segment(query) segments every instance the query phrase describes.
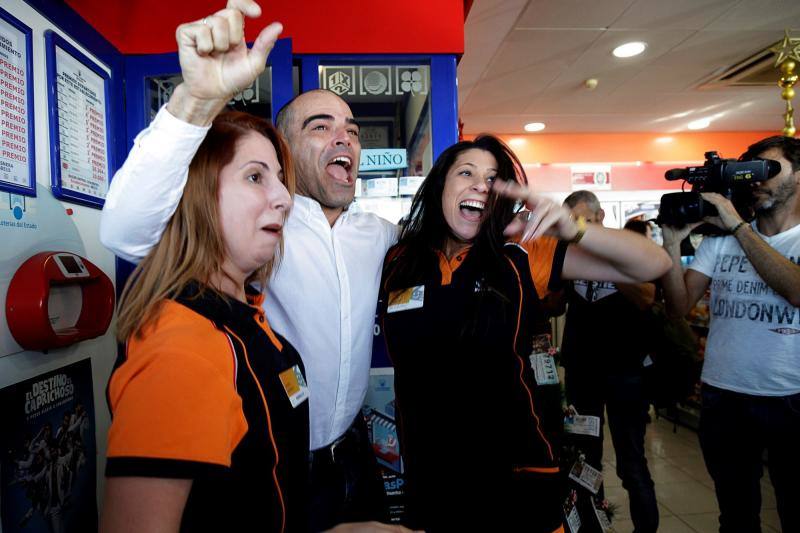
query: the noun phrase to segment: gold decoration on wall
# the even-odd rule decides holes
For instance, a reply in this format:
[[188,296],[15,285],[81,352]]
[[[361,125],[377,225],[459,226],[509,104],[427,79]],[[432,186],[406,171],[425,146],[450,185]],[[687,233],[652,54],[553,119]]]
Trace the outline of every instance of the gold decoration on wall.
[[781,75],[778,81],[778,85],[782,88],[781,94],[781,98],[786,101],[786,110],[784,114],[784,127],[782,131],[783,135],[792,137],[796,134],[796,129],[794,125],[792,100],[795,95],[794,85],[798,82],[798,74],[794,71],[800,61],[800,38],[796,38],[790,37],[788,30],[785,30],[784,38],[781,42],[770,49],[776,56],[775,67],[780,69]]

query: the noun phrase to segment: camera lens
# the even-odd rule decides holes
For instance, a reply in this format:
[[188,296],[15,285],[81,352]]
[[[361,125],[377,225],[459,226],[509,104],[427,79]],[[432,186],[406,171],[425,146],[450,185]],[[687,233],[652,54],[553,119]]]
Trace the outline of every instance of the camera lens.
[[701,221],[704,217],[717,215],[716,208],[711,204],[703,199],[698,192],[685,192],[683,193],[670,193],[662,196],[659,210],[659,214],[656,222],[660,225],[666,225],[679,227],[694,222]]

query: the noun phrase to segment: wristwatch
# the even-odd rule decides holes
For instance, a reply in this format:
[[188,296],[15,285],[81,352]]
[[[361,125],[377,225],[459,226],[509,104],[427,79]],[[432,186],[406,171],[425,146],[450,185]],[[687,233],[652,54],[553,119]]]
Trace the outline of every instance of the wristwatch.
[[576,244],[580,242],[586,232],[587,226],[586,220],[584,216],[579,216],[574,221],[577,228],[577,231],[574,237],[567,242],[572,244]]

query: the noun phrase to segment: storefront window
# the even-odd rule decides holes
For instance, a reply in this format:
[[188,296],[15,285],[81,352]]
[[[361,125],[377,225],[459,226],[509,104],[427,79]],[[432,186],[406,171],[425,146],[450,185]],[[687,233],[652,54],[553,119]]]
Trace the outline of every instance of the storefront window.
[[[269,119],[272,115],[272,86],[271,67],[268,66],[262,74],[248,87],[232,98],[229,104],[232,108]],[[149,92],[149,113],[150,121],[154,118],[159,109],[169,100],[176,86],[182,82],[182,76],[178,74],[147,77],[146,81]]]

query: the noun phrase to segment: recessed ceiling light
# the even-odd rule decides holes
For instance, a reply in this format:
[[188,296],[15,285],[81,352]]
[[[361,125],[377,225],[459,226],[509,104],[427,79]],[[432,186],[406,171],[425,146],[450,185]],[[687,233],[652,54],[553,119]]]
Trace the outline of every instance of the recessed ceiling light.
[[531,122],[533,123],[529,123],[524,126],[524,130],[528,132],[536,132],[541,131],[545,128],[545,124],[540,122]]
[[623,44],[617,47],[613,50],[613,55],[620,58],[626,58],[635,56],[640,54],[644,51],[646,47],[646,43],[642,42],[631,42]]
[[691,122],[687,125],[688,129],[692,130],[696,130],[703,129],[709,127],[711,121],[706,118],[702,119],[699,119]]

